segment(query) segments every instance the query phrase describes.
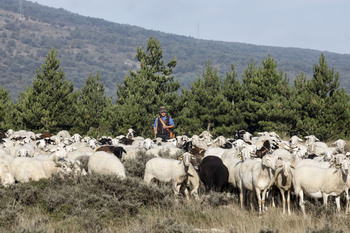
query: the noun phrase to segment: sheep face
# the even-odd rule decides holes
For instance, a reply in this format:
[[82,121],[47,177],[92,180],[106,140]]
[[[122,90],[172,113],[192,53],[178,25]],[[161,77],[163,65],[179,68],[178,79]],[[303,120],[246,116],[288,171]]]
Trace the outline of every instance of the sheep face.
[[348,176],[349,172],[349,165],[350,161],[345,159],[345,160],[342,161],[341,166],[341,170],[343,175]]
[[268,154],[264,156],[262,160],[262,163],[263,165],[272,169],[275,170],[276,166],[276,159],[273,155],[269,154]]

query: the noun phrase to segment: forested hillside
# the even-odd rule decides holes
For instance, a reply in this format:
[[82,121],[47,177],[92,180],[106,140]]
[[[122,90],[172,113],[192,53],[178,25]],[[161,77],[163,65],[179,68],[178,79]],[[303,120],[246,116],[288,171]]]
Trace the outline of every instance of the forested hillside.
[[[139,63],[135,56],[137,48],[141,43],[145,48],[147,39],[151,36],[159,40],[163,50],[163,57],[167,61],[177,57],[177,65],[173,71],[175,80],[179,80],[182,87],[190,88],[190,83],[196,79],[206,68],[207,61],[216,68],[219,74],[224,77],[226,73],[231,71],[231,65],[233,64],[240,80],[243,72],[251,61],[260,65],[265,58],[270,54],[278,64],[277,69],[286,72],[290,85],[298,74],[305,73],[309,79],[313,74],[313,68],[320,58],[321,51],[292,48],[286,48],[262,46],[241,43],[212,41],[197,39],[191,37],[181,36],[144,29],[139,27],[109,22],[99,19],[80,16],[61,9],[50,8],[28,1],[23,1],[23,10],[21,15],[19,11],[19,2],[11,0],[0,0],[0,83],[9,90],[12,98],[16,98],[18,94],[33,82],[36,68],[40,67],[49,51],[53,46],[58,52],[58,57],[61,61],[61,66],[67,79],[74,82],[74,88],[81,88],[90,74],[94,76],[98,72],[106,88],[106,95],[116,97],[116,83],[122,83],[129,69],[135,70],[139,68]],[[350,92],[350,55],[323,52],[330,67],[334,67],[335,71],[339,72],[340,85]]]

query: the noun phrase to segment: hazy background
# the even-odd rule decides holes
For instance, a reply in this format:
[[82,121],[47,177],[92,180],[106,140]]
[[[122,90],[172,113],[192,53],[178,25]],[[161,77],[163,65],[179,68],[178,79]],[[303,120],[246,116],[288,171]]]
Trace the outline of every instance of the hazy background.
[[99,18],[118,23],[133,25],[149,29],[202,39],[249,43],[259,45],[303,48],[350,54],[350,1],[346,0],[249,0],[213,0],[127,0],[35,0],[40,4],[57,8],[62,8],[81,15]]

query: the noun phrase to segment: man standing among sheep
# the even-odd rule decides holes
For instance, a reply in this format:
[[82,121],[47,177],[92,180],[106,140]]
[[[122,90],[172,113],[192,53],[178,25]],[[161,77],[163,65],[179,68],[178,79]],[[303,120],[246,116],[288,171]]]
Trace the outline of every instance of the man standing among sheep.
[[164,141],[168,139],[176,137],[175,136],[174,132],[173,134],[173,129],[175,126],[174,122],[172,118],[167,116],[167,111],[165,106],[161,106],[163,107],[160,107],[160,116],[157,117],[153,125],[154,135],[155,133],[155,138],[159,137],[160,138]]

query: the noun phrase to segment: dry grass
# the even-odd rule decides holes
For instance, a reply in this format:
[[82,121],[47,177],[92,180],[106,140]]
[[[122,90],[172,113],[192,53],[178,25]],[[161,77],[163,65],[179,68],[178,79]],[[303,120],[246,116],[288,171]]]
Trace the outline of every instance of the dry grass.
[[335,214],[335,208],[334,199],[329,200],[329,205],[327,209],[321,206],[320,201],[308,200],[306,204],[307,218],[303,217],[294,198],[292,200],[292,212],[290,216],[283,214],[279,199],[277,199],[277,208],[270,207],[260,218],[256,209],[251,210],[239,208],[237,194],[213,193],[201,196],[202,200],[197,202],[193,200],[188,201],[183,197],[175,197],[169,184],[157,184],[146,185],[142,180],[144,164],[149,158],[139,155],[137,160],[124,163],[129,177],[123,180],[110,176],[88,175],[75,180],[70,177],[62,178],[58,177],[25,184],[18,184],[5,188],[0,188],[0,232],[70,232],[133,232],[137,233],[164,232],[260,232],[304,232],[317,233],[340,232],[350,232],[350,222],[347,215],[344,215],[344,201],[342,205],[342,214]]
[[[122,233],[131,232],[225,232],[316,232],[322,233],[331,232],[350,232],[350,224],[348,220],[348,216],[340,215],[327,216],[326,214],[321,214],[318,218],[315,213],[311,213],[304,219],[299,212],[295,213],[290,216],[282,214],[281,208],[271,209],[259,218],[256,211],[241,210],[235,202],[228,205],[216,207],[190,202],[186,202],[177,204],[170,208],[166,209],[158,207],[142,207],[137,215],[133,217],[127,217],[116,220],[101,220],[100,225],[96,225],[96,221],[91,221],[90,225],[80,216],[71,216],[65,219],[55,220],[42,213],[40,209],[34,208],[30,208],[19,216],[18,225],[6,230],[13,232],[118,232]],[[87,225],[81,225],[83,221]]]

